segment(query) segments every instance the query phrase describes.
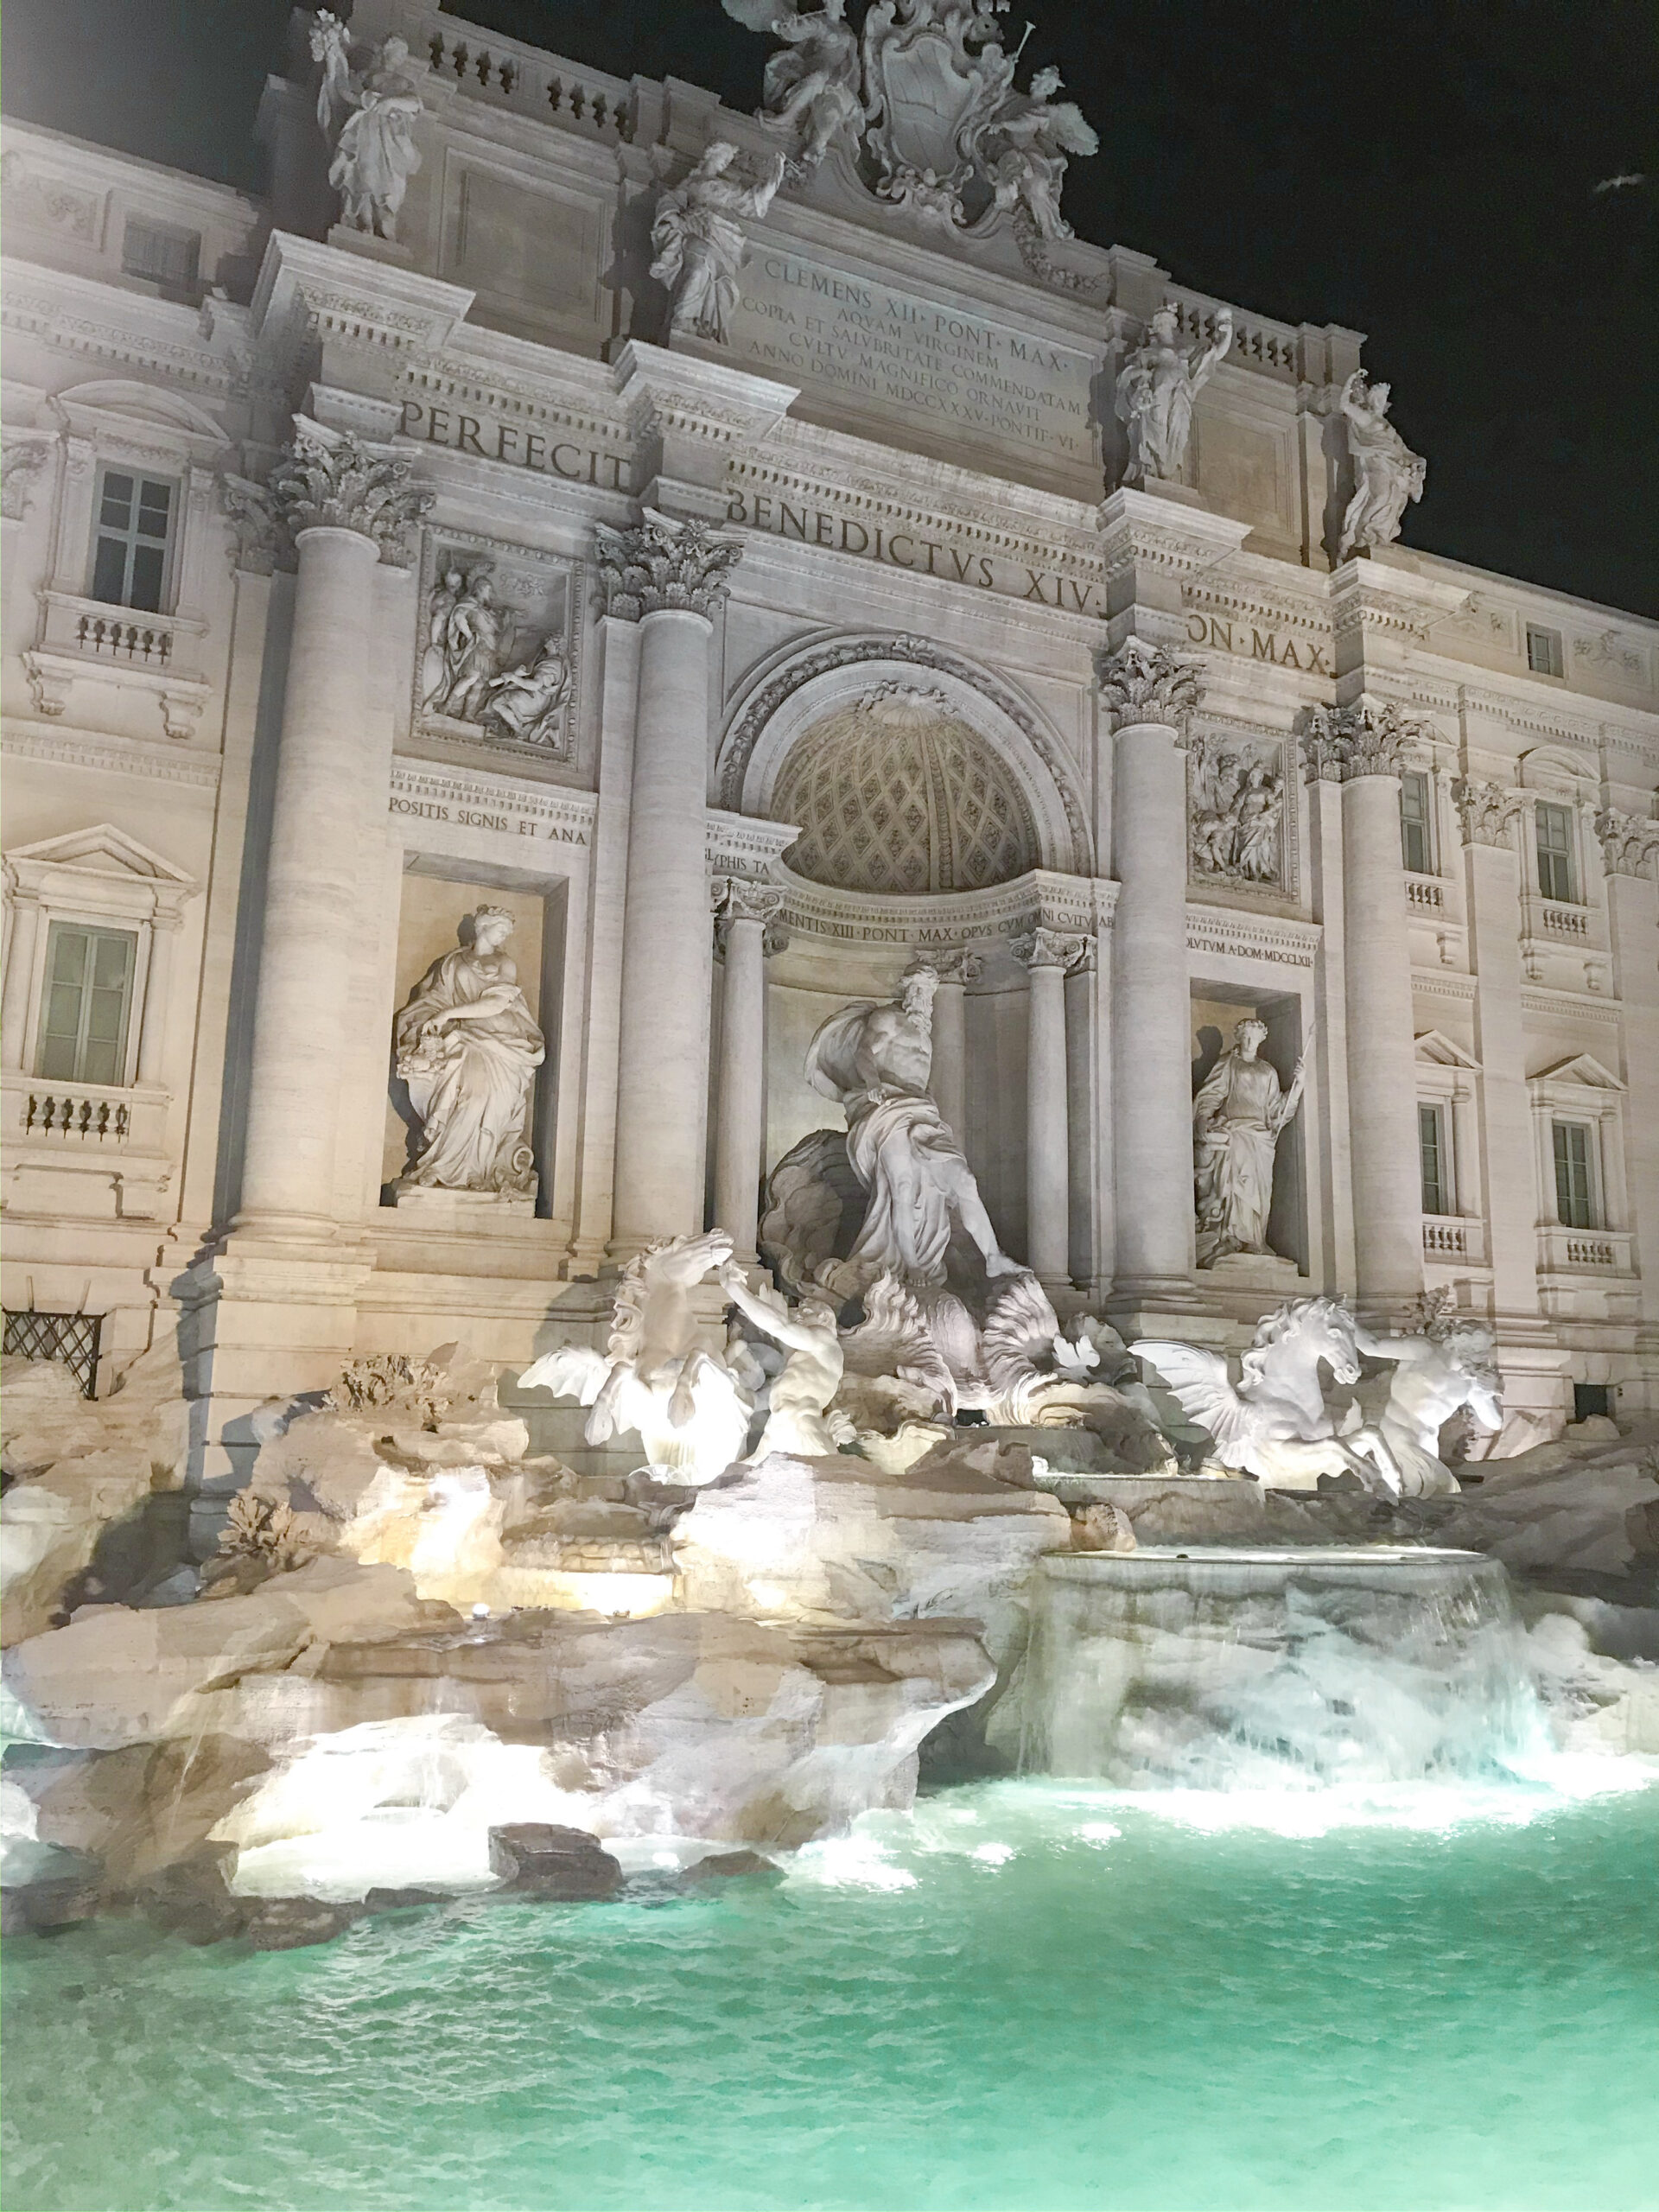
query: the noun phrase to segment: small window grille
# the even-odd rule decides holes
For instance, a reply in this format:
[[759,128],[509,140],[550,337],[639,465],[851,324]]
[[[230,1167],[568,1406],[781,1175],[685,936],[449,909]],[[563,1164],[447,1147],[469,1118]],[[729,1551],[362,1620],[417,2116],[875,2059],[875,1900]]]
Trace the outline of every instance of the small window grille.
[[1553,1144],[1558,1218],[1564,1227],[1586,1230],[1596,1226],[1591,1146],[1592,1131],[1587,1124],[1558,1121],[1553,1123]]
[[1535,808],[1535,835],[1540,892],[1545,899],[1569,904],[1575,900],[1572,812],[1567,806],[1541,803]]
[[1446,1216],[1453,1211],[1443,1108],[1437,1104],[1420,1103],[1418,1109],[1422,1212],[1430,1216]]
[[200,233],[132,216],[127,220],[123,235],[123,270],[126,274],[155,283],[167,291],[188,293],[197,283],[201,240]]
[[36,1072],[41,1078],[117,1086],[124,1081],[137,940],[134,933],[54,921],[49,933]]
[[3,1351],[6,1356],[59,1362],[67,1367],[87,1399],[95,1396],[103,1315],[29,1310],[3,1309]]
[[1402,773],[1401,803],[1403,864],[1408,872],[1427,874],[1433,873],[1432,805],[1430,777],[1424,771],[1407,771]]
[[153,613],[161,611],[175,521],[176,486],[168,482],[107,467],[101,474],[97,504],[92,597],[101,602]]
[[1529,623],[1526,632],[1528,665],[1530,672],[1557,677],[1564,676],[1564,657],[1562,635],[1558,632]]

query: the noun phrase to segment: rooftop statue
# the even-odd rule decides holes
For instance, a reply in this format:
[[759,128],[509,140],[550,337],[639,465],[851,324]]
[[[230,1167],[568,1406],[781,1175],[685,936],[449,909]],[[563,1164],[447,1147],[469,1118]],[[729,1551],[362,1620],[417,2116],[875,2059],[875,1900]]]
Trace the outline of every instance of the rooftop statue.
[[1411,451],[1387,417],[1390,390],[1387,383],[1369,384],[1363,372],[1357,369],[1345,382],[1338,404],[1347,425],[1348,445],[1355,467],[1356,488],[1344,515],[1338,550],[1338,560],[1394,542],[1399,537],[1405,505],[1421,498],[1426,480],[1427,460]]
[[1060,215],[1059,199],[1069,155],[1091,156],[1098,150],[1099,137],[1074,103],[1053,101],[1064,81],[1058,68],[1047,67],[1034,73],[1028,94],[1012,96],[981,132],[981,143],[990,162],[995,206],[1014,210],[1016,226],[1025,222],[1043,238],[1056,239],[1071,237],[1071,227]]
[[1115,412],[1126,429],[1129,451],[1125,481],[1134,486],[1156,481],[1179,481],[1191,434],[1193,407],[1198,394],[1230,350],[1234,333],[1230,310],[1224,306],[1217,312],[1213,341],[1185,346],[1180,342],[1180,319],[1175,308],[1165,307],[1150,317],[1144,342],[1128,355],[1116,381]]
[[785,175],[784,156],[774,156],[762,178],[747,180],[733,173],[739,150],[728,142],[717,141],[709,145],[679,187],[663,196],[650,237],[654,255],[650,273],[672,292],[671,334],[693,335],[717,345],[728,340],[729,318],[739,299],[738,276],[747,244],[740,219],[764,217]]
[[310,31],[311,53],[322,65],[317,109],[319,124],[333,152],[328,180],[341,196],[341,220],[346,226],[395,242],[397,218],[410,179],[422,167],[413,127],[424,105],[406,41],[397,35],[386,38],[361,71],[353,73],[350,62],[350,35],[346,24],[328,10],[320,10]]
[[762,117],[796,140],[792,160],[804,170],[817,167],[838,137],[861,132],[865,118],[858,35],[845,22],[846,0],[830,0],[818,10],[801,13],[790,0],[721,0],[727,13],[752,31],[767,31],[786,41],[786,51],[772,54],[766,65]]

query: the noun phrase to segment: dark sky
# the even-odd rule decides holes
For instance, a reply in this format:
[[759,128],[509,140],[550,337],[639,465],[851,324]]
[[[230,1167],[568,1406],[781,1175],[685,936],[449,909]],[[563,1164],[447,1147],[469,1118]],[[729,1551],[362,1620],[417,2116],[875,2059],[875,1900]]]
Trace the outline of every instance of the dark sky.
[[[1393,382],[1395,420],[1430,462],[1427,493],[1406,524],[1408,543],[1645,613],[1659,613],[1659,10],[1651,0],[1014,0],[1009,23],[1035,18],[1026,62],[1056,62],[1103,142],[1095,160],[1072,164],[1065,205],[1080,236],[1154,253],[1178,280],[1286,321],[1334,321],[1366,332],[1371,372]],[[9,111],[246,187],[259,181],[250,125],[264,73],[281,61],[289,0],[7,0],[3,102]],[[768,41],[744,32],[708,0],[472,0],[466,17],[619,74],[677,75],[715,88],[734,107],[754,106]],[[1597,194],[1599,180],[1643,171],[1646,184]]]

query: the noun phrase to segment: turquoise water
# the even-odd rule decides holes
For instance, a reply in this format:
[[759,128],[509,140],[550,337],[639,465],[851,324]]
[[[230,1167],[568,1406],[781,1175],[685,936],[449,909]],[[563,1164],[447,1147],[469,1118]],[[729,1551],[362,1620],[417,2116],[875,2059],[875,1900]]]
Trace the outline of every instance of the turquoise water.
[[5,1984],[6,2212],[219,2212],[219,2207],[688,2212],[698,2208],[1491,2208],[1608,2212],[1659,2205],[1659,1788],[1571,1802],[1516,1789],[1452,1801],[1424,1790],[1386,1801],[1390,1817],[1323,1827],[1335,1802],[1135,1798],[1039,1782],[950,1790],[804,1856],[786,1878],[746,1878],[706,1897],[614,1906],[433,1909],[363,1923],[334,1946],[276,1955],[190,1950],[124,1924],[10,1944]]

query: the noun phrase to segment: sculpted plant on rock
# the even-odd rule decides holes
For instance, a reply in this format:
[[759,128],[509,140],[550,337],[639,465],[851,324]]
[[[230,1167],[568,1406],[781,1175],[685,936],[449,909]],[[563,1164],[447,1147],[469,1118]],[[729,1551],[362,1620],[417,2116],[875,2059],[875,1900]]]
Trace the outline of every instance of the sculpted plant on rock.
[[380,1355],[353,1361],[342,1370],[340,1382],[324,1396],[323,1408],[338,1413],[360,1413],[378,1408],[407,1407],[418,1413],[423,1428],[435,1431],[450,1403],[445,1376],[441,1368],[400,1355]]

